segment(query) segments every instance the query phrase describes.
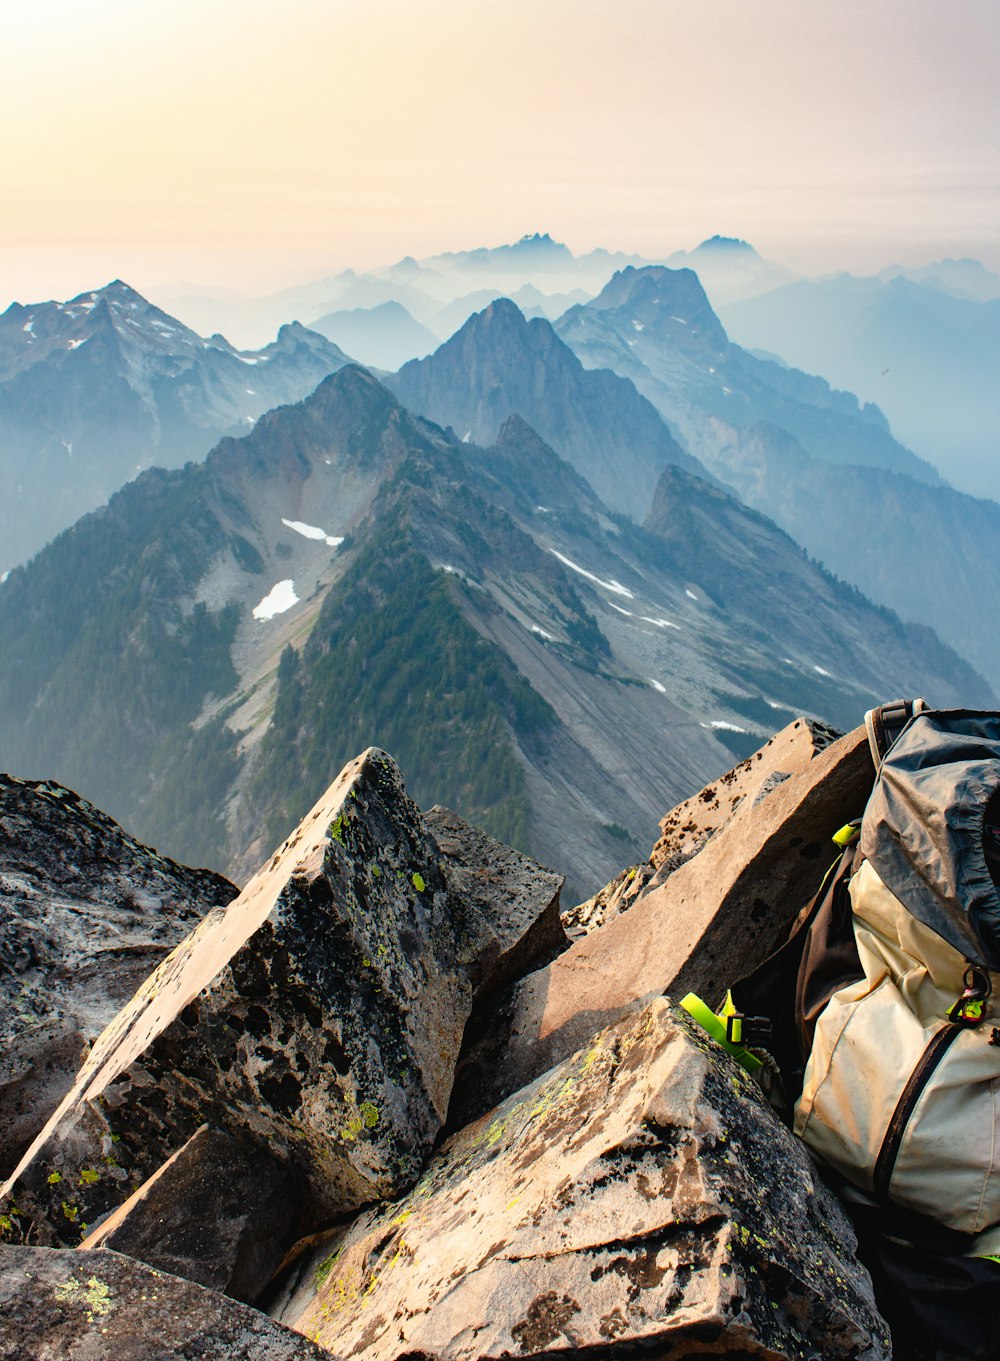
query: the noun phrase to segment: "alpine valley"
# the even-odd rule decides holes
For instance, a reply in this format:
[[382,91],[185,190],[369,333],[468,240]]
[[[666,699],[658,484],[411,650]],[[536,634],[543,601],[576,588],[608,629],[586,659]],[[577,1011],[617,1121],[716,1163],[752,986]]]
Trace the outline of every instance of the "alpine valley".
[[[30,397],[29,380],[72,397],[62,370],[103,352],[127,356],[113,389],[131,404],[115,486],[140,463],[197,455],[197,440],[257,422],[184,467],[146,469],[0,584],[0,748],[6,768],[23,777],[58,777],[170,855],[243,877],[295,826],[343,763],[371,744],[394,754],[419,805],[443,803],[570,877],[567,901],[590,893],[651,844],[663,807],[687,797],[800,713],[848,728],[866,707],[896,693],[927,693],[938,705],[992,704],[993,692],[965,657],[995,680],[1000,660],[969,645],[969,599],[956,592],[952,620],[932,601],[897,600],[901,618],[814,562],[785,529],[816,551],[803,504],[822,483],[824,534],[835,541],[857,513],[856,495],[838,495],[836,482],[867,477],[892,534],[891,507],[924,517],[912,534],[930,572],[954,565],[928,527],[969,500],[989,533],[1000,508],[960,496],[892,437],[884,418],[822,382],[731,347],[692,273],[638,263],[553,325],[505,300],[489,303],[436,351],[390,375],[368,372],[319,335],[288,325],[268,350],[242,354],[217,337],[207,343],[118,284],[68,305],[8,312],[0,382],[35,419],[50,407]],[[883,601],[893,596],[864,553],[836,568]],[[803,478],[796,502],[760,470],[779,456]],[[8,357],[16,329],[40,347],[31,369]],[[473,252],[463,267],[468,289],[482,287],[486,263]],[[59,327],[96,328],[72,347]],[[581,282],[568,266],[557,279],[565,292]]]

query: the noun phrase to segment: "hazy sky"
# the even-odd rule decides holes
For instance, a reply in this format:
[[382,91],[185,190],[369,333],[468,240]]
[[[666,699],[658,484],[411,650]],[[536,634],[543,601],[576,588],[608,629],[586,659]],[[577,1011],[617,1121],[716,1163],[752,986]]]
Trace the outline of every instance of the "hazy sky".
[[515,239],[526,231],[547,230],[579,252],[599,244],[661,256],[717,232],[747,237],[767,256],[816,271],[972,253],[1000,270],[1000,97],[1000,3],[996,0],[484,0],[39,0],[6,0],[0,22],[4,202],[0,219],[0,301],[67,295],[121,276],[141,288],[185,278],[261,291],[330,269]]

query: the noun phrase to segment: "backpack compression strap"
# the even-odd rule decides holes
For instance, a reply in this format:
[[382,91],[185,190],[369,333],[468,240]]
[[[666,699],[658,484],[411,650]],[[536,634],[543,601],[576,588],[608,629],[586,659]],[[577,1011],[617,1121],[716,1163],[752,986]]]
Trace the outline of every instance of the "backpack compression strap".
[[912,717],[927,710],[929,706],[922,697],[911,700],[895,700],[868,711],[865,715],[865,725],[872,757],[877,774],[888,751]]

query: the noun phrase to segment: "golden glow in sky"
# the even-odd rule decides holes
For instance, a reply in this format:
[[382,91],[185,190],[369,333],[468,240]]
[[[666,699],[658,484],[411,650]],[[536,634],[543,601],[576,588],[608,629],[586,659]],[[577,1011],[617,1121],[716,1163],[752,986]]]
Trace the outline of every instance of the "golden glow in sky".
[[998,0],[578,0],[282,0],[36,0],[4,6],[2,103],[4,203],[0,221],[0,300],[64,296],[121,276],[140,288],[186,278],[260,291],[319,272],[516,239],[527,231],[547,231],[579,252],[598,245],[662,256],[718,232],[746,237],[766,256],[816,271],[971,254],[1000,269],[1000,103],[996,96],[1000,24]]

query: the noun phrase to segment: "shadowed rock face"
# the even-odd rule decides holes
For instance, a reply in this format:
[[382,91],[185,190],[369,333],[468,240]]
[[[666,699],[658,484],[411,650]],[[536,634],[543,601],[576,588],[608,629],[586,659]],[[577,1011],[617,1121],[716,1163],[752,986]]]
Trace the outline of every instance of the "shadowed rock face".
[[220,875],[179,865],[129,837],[112,819],[60,784],[0,775],[0,1174],[9,1172],[70,1086],[83,1049],[95,1039],[153,969],[207,911],[235,899],[239,890]]
[[889,1350],[864,1271],[853,1262],[854,1234],[803,1150],[776,1120],[753,1083],[663,998],[603,1032],[584,1049],[443,1145],[412,1192],[397,1204],[362,1214],[333,1254],[323,1247],[303,1266],[300,1290],[279,1316],[338,1355],[381,1361],[415,1355],[449,1361],[509,1355],[690,1357],[695,1354],[823,1361],[887,1357]]
[[111,1251],[64,1253],[44,1248],[0,1247],[0,1361],[33,1361],[51,1358],[61,1361],[165,1361],[169,1358],[190,1358],[199,1361],[323,1361],[329,1354],[249,1307]]

